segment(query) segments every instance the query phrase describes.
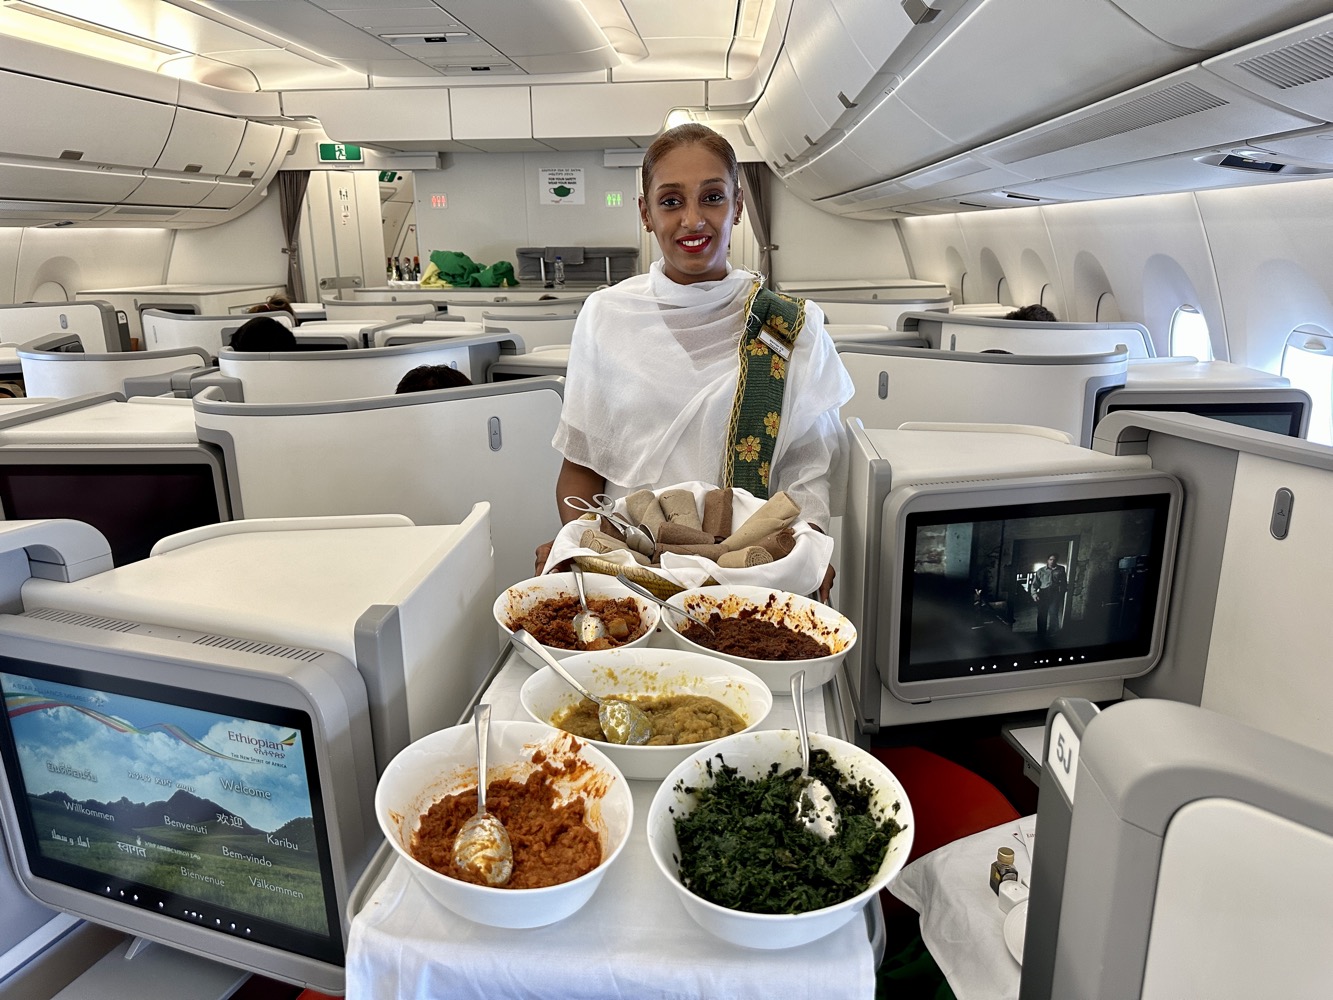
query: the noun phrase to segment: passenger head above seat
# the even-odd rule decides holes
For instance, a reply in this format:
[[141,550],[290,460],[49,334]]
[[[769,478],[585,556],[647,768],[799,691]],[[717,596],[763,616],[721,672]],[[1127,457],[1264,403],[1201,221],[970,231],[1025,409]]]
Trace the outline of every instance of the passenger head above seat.
[[290,351],[296,349],[297,343],[294,334],[290,328],[272,317],[261,315],[246,322],[233,333],[230,344],[231,349],[237,351]]
[[457,369],[444,365],[422,365],[411,370],[402,377],[395,390],[397,394],[446,388],[452,388],[472,385],[471,379]]
[[247,311],[248,313],[285,312],[293,317],[294,322],[300,322],[296,319],[294,308],[289,300],[283,294],[275,293],[267,298],[264,302],[251,306]]
[[1006,320],[1049,322],[1058,322],[1057,317],[1051,310],[1039,304],[1031,304],[1012,311],[1003,317]]

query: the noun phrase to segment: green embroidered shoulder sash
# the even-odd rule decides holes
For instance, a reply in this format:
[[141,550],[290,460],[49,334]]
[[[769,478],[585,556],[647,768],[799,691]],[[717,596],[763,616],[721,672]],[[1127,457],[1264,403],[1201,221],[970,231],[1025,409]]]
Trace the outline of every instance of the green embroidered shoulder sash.
[[738,383],[727,438],[727,453],[724,463],[723,487],[742,487],[761,499],[767,499],[772,458],[780,425],[788,364],[798,336],[804,324],[805,300],[793,298],[764,288],[757,282],[746,307],[745,328],[740,341]]

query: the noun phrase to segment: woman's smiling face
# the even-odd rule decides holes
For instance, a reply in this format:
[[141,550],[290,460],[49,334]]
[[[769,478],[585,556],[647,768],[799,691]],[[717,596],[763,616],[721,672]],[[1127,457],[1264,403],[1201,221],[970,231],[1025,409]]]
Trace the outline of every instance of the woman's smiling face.
[[724,278],[727,272],[727,257],[732,227],[738,222],[742,208],[742,195],[733,184],[726,164],[713,152],[701,144],[693,143],[680,146],[662,155],[655,165],[648,181],[647,193],[639,199],[640,214],[646,228],[654,234],[663,253],[665,275],[678,283],[686,284]]

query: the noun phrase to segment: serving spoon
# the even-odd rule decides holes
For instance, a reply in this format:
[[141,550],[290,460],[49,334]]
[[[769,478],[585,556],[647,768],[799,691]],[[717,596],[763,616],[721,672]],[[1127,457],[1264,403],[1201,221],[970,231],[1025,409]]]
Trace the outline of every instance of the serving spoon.
[[532,652],[584,697],[598,705],[598,721],[604,734],[609,742],[625,745],[643,745],[653,736],[652,722],[643,710],[629,702],[610,698],[601,698],[589,692],[529,633],[520,628],[511,633],[511,642]]
[[474,715],[478,763],[477,812],[462,825],[455,839],[453,856],[456,867],[482,877],[489,886],[500,886],[509,881],[513,871],[513,853],[511,841],[501,820],[486,810],[488,740],[491,706],[487,704],[477,705]]
[[608,635],[607,627],[601,618],[589,611],[584,586],[583,572],[576,561],[572,561],[571,568],[581,609],[572,619],[572,627],[579,643],[586,647]]
[[804,685],[805,671],[801,669],[792,675],[790,688],[794,706],[802,761],[800,784],[796,806],[796,821],[826,842],[836,834],[840,818],[832,794],[824,783],[809,775],[810,745],[804,703]]
[[631,580],[623,573],[616,574],[616,579],[637,595],[649,600],[668,610],[684,616],[702,627],[716,639],[716,633],[707,621],[699,617],[685,608],[672,605],[658,597],[650,591]]

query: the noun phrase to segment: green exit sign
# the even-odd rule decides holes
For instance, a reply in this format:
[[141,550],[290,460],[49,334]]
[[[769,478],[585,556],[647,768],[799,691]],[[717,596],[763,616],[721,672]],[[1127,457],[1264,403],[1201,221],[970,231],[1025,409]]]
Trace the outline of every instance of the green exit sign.
[[358,163],[363,162],[363,154],[360,145],[335,143],[318,143],[318,162],[353,162]]

